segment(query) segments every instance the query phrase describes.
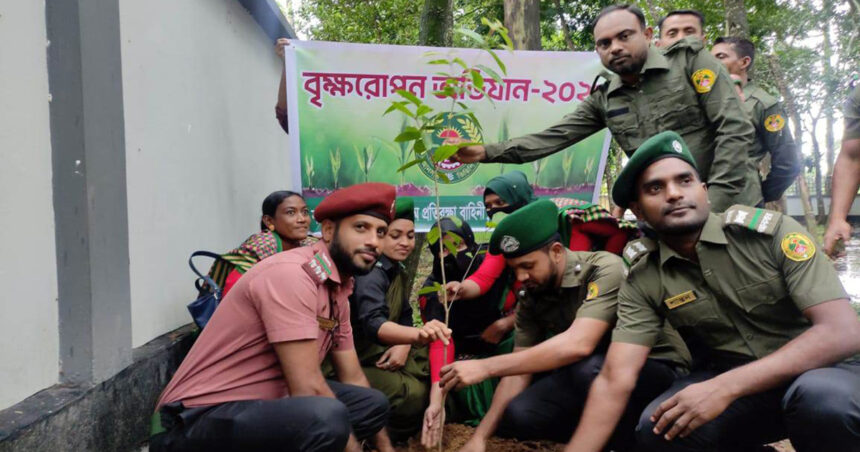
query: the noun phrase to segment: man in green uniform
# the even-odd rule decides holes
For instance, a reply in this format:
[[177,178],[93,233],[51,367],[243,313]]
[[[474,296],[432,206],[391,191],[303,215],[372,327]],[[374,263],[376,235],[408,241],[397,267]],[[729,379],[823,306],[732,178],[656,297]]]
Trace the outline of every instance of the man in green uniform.
[[767,154],[771,156],[770,171],[760,184],[764,202],[778,201],[783,193],[793,182],[801,170],[799,154],[791,133],[783,105],[778,100],[763,89],[749,77],[755,58],[755,47],[748,39],[734,37],[721,37],[716,40],[711,53],[726,66],[730,74],[739,76],[744,96],[743,106],[751,116],[756,132],[756,141],[748,154],[758,165]]
[[633,241],[623,253],[630,272],[618,295],[618,320],[603,369],[591,388],[583,417],[567,451],[600,451],[622,412],[634,381],[666,321],[679,331],[693,355],[693,372],[675,383],[644,410],[637,429],[637,441],[644,451],[746,451],[789,436],[796,451],[860,451],[860,362],[843,361],[860,351],[860,323],[832,266],[798,222],[777,212],[735,205],[720,216],[709,212],[706,187],[698,176],[694,160],[680,135],[665,131],[644,143],[625,166],[611,192],[616,203],[629,207],[655,230],[658,238]]
[[704,31],[705,19],[703,14],[696,10],[686,9],[684,10],[675,10],[671,11],[658,22],[658,28],[659,32],[656,44],[659,47],[667,48],[676,42],[687,37],[693,37],[698,39],[703,42],[705,41]]
[[605,73],[608,81],[595,89],[577,108],[558,123],[543,131],[496,144],[465,146],[453,158],[465,163],[482,161],[521,163],[538,159],[562,150],[608,126],[619,146],[629,155],[649,137],[661,131],[672,130],[681,134],[690,144],[701,173],[708,185],[713,210],[722,211],[736,203],[755,205],[761,201],[760,186],[744,190],[746,179],[757,180],[755,164],[748,159],[747,151],[754,143],[755,131],[741,105],[726,69],[704,49],[702,43],[693,37],[676,43],[664,53],[650,45],[652,30],[646,26],[643,14],[636,6],[616,5],[604,9],[595,20],[594,34],[597,50],[602,62],[612,73]]
[[832,197],[828,227],[824,239],[825,252],[833,257],[841,253],[836,242],[849,240],[851,236],[851,226],[846,220],[854,199],[860,187],[860,88],[855,88],[845,103],[843,111],[844,117],[844,130],[841,148],[834,167],[832,181]]
[[[461,451],[484,451],[487,440],[497,429],[502,434],[522,440],[533,439],[567,440],[573,431],[585,401],[587,389],[602,365],[609,332],[616,319],[616,298],[623,275],[623,264],[619,256],[606,252],[573,252],[562,246],[558,232],[558,208],[551,200],[538,200],[520,209],[503,219],[491,236],[489,253],[502,255],[525,289],[520,291],[516,317],[514,353],[477,360],[457,361],[443,368],[440,384],[448,391],[479,383],[490,378],[502,377],[490,407],[473,436]],[[667,389],[677,377],[676,371],[689,365],[689,355],[676,331],[669,329],[659,340],[640,374],[625,423],[619,429],[612,446],[627,449],[634,441],[633,428],[642,409],[655,397]],[[549,371],[532,383],[532,375]]]

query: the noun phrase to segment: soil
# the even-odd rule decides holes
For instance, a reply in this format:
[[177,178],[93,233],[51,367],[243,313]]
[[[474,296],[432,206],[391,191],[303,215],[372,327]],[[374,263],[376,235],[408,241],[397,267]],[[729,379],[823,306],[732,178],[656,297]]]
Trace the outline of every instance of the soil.
[[[504,439],[493,437],[487,444],[486,450],[494,452],[555,452],[562,451],[564,445],[546,441],[518,441],[510,439]],[[459,424],[446,424],[444,432],[442,452],[454,452],[464,445],[475,430],[471,427]],[[427,452],[428,449],[423,448],[417,438],[412,438],[406,446],[395,448],[399,452]],[[772,445],[778,452],[795,452],[787,440]],[[438,448],[430,449],[430,451],[437,452]]]

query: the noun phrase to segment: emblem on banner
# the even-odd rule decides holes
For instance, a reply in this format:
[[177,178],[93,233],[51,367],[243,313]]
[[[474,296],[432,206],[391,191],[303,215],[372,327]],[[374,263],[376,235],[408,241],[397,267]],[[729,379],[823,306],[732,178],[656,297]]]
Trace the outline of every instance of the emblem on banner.
[[[477,125],[467,115],[450,115],[444,121],[443,127],[435,131],[432,138],[434,148],[443,144],[447,139],[458,138],[468,142],[482,142],[483,138]],[[464,181],[478,169],[478,163],[465,164],[447,159],[436,164],[436,168],[446,175],[449,180],[442,182],[453,184]],[[418,165],[424,175],[432,179],[434,175],[431,152],[426,152],[427,158]]]

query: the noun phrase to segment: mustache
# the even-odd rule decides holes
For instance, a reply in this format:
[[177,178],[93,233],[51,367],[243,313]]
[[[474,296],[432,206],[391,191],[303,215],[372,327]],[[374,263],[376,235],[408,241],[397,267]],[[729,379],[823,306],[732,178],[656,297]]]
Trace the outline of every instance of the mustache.
[[614,63],[623,58],[629,58],[632,56],[629,54],[622,54],[616,56],[611,59],[610,58],[610,63]]
[[672,212],[683,208],[687,208],[696,209],[697,207],[696,203],[692,202],[682,202],[665,207],[662,209],[661,214],[664,215],[670,214]]
[[355,251],[354,254],[364,253],[371,254],[375,257],[378,257],[378,253],[376,249],[374,248],[360,248]]

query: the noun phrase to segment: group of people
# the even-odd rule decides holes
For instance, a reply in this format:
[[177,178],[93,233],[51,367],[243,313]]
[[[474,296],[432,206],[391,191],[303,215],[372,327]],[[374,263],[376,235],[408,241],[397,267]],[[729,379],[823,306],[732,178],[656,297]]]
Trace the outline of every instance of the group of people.
[[[433,266],[415,300],[404,263],[415,250],[414,204],[409,197],[397,197],[393,185],[362,183],[330,193],[312,212],[321,229],[318,239],[308,237],[311,213],[299,193],[273,192],[264,202],[260,229],[209,273],[226,291],[223,299],[159,399],[153,419],[150,451],[231,450],[359,451],[364,441],[382,452],[417,434],[427,448],[438,444],[446,420],[477,426],[462,451],[484,451],[492,434],[525,440],[544,439],[567,443],[565,451],[759,451],[768,443],[789,437],[797,451],[860,451],[860,321],[826,254],[851,232],[844,219],[860,183],[860,96],[856,90],[846,104],[842,165],[834,175],[834,207],[823,253],[805,229],[789,216],[761,208],[763,202],[778,199],[799,170],[796,150],[780,104],[749,80],[755,50],[748,41],[721,37],[708,54],[703,45],[703,18],[697,11],[674,11],[661,21],[656,47],[641,11],[629,4],[606,7],[593,22],[597,51],[609,72],[575,111],[547,130],[496,144],[463,146],[453,158],[466,162],[523,162],[545,157],[607,126],[629,158],[610,191],[615,205],[633,211],[639,223],[620,220],[599,206],[567,199],[536,199],[525,174],[514,170],[489,181],[482,196],[495,227],[487,244],[479,244],[468,223],[455,216],[440,218],[427,235]],[[757,163],[769,154],[772,168],[762,182]]]

